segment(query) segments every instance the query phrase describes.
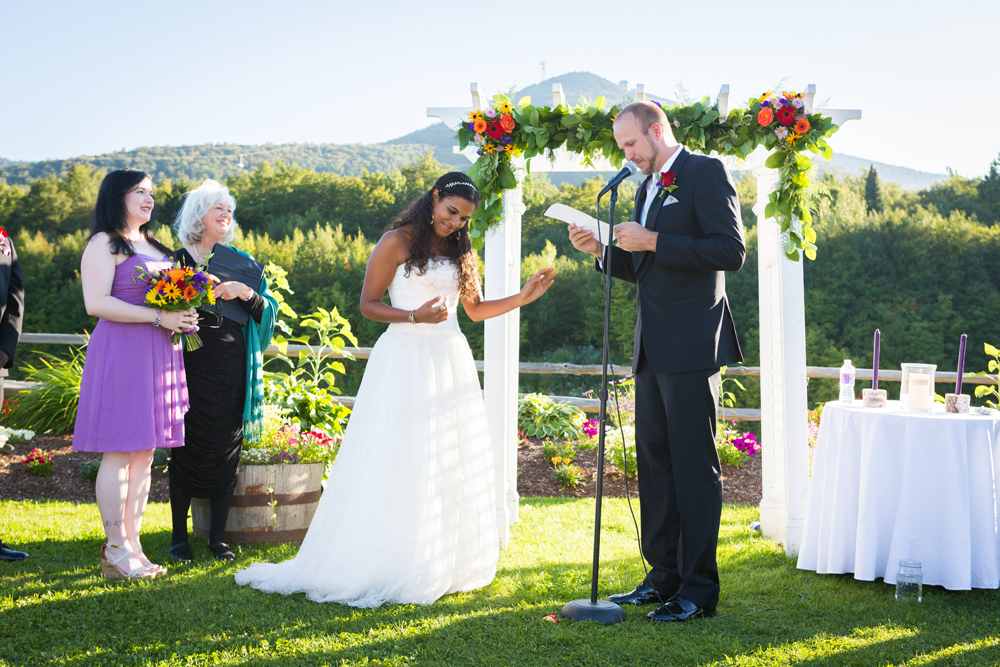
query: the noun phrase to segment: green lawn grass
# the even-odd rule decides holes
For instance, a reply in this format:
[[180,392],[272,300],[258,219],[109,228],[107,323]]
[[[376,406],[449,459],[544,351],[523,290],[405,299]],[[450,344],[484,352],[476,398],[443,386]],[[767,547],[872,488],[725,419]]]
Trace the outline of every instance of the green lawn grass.
[[[111,582],[101,579],[96,555],[101,541],[96,506],[58,502],[0,502],[0,538],[32,554],[24,563],[0,563],[0,666],[13,665],[437,665],[911,665],[1000,665],[1000,599],[997,591],[950,592],[925,587],[923,604],[896,603],[892,586],[797,570],[779,547],[749,530],[757,508],[725,506],[719,546],[722,592],[717,618],[675,625],[649,624],[644,617],[651,607],[626,608],[626,622],[609,627],[587,622],[546,623],[541,617],[575,598],[589,597],[593,502],[587,499],[523,499],[521,521],[513,530],[511,546],[502,553],[497,579],[486,589],[447,597],[428,607],[410,605],[368,610],[310,602],[302,595],[283,597],[236,586],[232,574],[253,561],[280,561],[294,556],[295,546],[242,547],[235,564],[216,564],[202,539],[191,540],[198,561],[153,582]],[[623,500],[606,500],[602,549],[601,596],[628,589],[643,578],[631,518]],[[169,506],[152,503],[147,510],[144,545],[148,554],[164,554],[169,543]]]

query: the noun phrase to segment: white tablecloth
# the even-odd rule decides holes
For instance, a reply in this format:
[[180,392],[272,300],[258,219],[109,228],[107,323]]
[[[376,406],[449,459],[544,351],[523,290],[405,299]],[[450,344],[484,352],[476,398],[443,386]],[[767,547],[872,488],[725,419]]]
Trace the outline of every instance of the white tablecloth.
[[996,481],[1000,479],[1000,419],[989,416],[946,414],[940,404],[930,413],[900,410],[898,402],[891,401],[886,409],[863,408],[858,400],[850,406],[832,402],[824,407],[814,458],[808,507],[797,567],[823,573],[854,573],[855,579],[872,581],[883,576],[885,583],[895,584],[900,559],[917,560],[922,564],[923,582],[955,590],[1000,587],[1000,546]]

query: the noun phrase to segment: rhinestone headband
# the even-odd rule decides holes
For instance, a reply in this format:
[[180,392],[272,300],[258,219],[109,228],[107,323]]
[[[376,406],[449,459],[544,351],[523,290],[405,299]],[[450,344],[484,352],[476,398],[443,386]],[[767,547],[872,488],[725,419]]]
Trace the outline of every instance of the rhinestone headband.
[[471,183],[460,181],[454,181],[442,186],[441,185],[441,189],[446,189],[458,185],[464,185],[470,187],[478,192],[476,186]]

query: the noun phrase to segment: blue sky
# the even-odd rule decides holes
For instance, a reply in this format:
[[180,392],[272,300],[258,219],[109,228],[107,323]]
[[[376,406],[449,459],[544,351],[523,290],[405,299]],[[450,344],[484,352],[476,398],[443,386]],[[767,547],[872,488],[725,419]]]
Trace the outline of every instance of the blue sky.
[[837,3],[671,2],[650,3],[499,1],[486,3],[338,2],[62,2],[1,0],[0,157],[28,160],[69,157],[141,146],[232,142],[245,144],[298,142],[376,143],[428,126],[427,106],[468,104],[470,81],[491,91],[540,81],[540,61],[547,61],[547,76],[578,70],[646,85],[646,90],[669,95],[681,81],[691,96],[715,95],[723,82],[731,85],[732,99],[744,100],[785,78],[789,89],[817,83],[818,97],[834,107],[863,109],[864,119],[848,123],[831,141],[835,151],[940,174],[949,167],[966,176],[983,175],[1000,150],[1000,75],[995,40],[1000,31],[1000,2],[846,1]]

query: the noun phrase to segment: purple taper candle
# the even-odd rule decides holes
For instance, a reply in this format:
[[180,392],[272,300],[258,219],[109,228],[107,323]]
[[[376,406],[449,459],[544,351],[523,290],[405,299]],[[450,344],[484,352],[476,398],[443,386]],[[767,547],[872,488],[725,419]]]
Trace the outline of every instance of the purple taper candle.
[[877,328],[874,334],[874,346],[873,369],[873,380],[872,389],[877,391],[878,387],[879,356],[880,354],[880,332]]
[[963,333],[960,340],[960,346],[957,372],[956,391],[956,395],[960,395],[962,388],[962,379],[964,368],[964,363],[967,339],[967,335]]

